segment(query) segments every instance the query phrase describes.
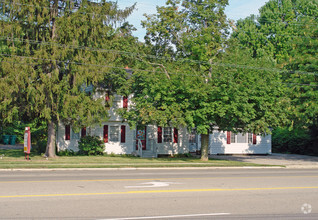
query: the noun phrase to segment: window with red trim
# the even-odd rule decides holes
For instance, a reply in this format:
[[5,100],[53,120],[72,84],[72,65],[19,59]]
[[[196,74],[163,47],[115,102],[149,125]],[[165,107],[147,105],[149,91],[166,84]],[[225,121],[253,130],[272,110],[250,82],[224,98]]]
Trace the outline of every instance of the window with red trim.
[[170,127],[164,127],[163,130],[163,142],[172,142],[173,138],[172,140],[172,128]]
[[257,135],[252,133],[248,133],[248,143],[252,144],[256,144],[257,143],[256,138],[257,140]]
[[109,129],[109,141],[112,142],[118,142],[120,141],[119,137],[120,133],[120,127],[118,126],[110,126]]
[[163,127],[158,126],[158,143],[163,143],[161,142],[169,143],[173,142],[174,143],[178,143],[178,129],[176,128],[167,127],[161,128]]

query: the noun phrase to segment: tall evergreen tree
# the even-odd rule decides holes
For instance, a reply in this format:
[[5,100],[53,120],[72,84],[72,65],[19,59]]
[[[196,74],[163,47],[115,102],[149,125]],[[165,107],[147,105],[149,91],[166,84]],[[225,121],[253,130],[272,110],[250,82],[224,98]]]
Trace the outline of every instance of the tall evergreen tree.
[[48,138],[46,156],[55,157],[55,126],[60,122],[71,125],[76,129],[96,123],[107,118],[107,110],[102,100],[95,96],[97,89],[115,89],[125,83],[126,75],[124,69],[112,67],[124,67],[123,56],[115,50],[127,49],[127,44],[136,45],[136,38],[131,36],[131,26],[125,23],[125,19],[130,15],[135,5],[120,11],[116,2],[83,0],[65,1],[61,0],[39,1],[14,0],[0,2],[1,24],[1,41],[7,45],[8,50],[1,50],[1,91],[5,90],[8,93],[1,93],[1,108],[3,120],[11,120],[14,113],[23,114],[31,118],[38,117],[48,122]]

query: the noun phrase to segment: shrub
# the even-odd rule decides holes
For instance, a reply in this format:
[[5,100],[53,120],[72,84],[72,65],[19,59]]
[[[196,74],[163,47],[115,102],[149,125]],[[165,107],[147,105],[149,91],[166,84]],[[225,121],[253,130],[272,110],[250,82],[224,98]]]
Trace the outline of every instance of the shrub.
[[75,156],[78,154],[72,150],[69,150],[65,149],[67,150],[62,150],[58,152],[58,155],[61,156]]
[[296,128],[292,130],[290,130],[287,128],[275,128],[277,129],[273,130],[272,141],[273,152],[279,153],[283,153],[304,154],[310,155],[314,154],[313,149],[311,138],[308,130],[304,129]]
[[105,147],[102,141],[96,136],[84,136],[86,137],[82,137],[78,143],[79,150],[79,154],[84,155],[103,155],[105,148]]
[[12,124],[8,124],[4,127],[2,127],[1,132],[1,136],[4,135],[16,135],[17,137],[16,143],[23,143],[24,141],[24,137],[25,127],[30,127],[31,129],[31,139],[32,143],[37,143],[38,141],[42,141],[47,140],[47,126],[46,122],[34,120],[34,121],[26,123],[21,121],[16,121]]
[[172,158],[191,158],[194,157],[190,154],[192,153],[182,153],[184,154],[180,153],[179,154],[175,154],[170,156]]
[[[33,153],[41,154],[46,152],[47,140],[37,140],[36,144],[32,145],[32,148],[31,149]],[[31,137],[32,139],[32,135],[31,133]]]

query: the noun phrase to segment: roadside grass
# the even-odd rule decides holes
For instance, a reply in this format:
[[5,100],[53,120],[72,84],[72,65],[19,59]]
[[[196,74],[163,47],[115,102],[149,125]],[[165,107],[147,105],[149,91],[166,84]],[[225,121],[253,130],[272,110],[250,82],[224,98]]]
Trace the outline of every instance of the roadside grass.
[[11,150],[0,149],[0,169],[10,169],[53,168],[124,168],[149,168],[172,167],[233,167],[256,166],[267,166],[265,165],[217,159],[211,159],[206,162],[204,162],[197,158],[192,157],[176,158],[142,158],[124,155],[122,156],[107,155],[101,156],[61,156],[54,158],[45,158],[40,155],[30,155],[31,161],[26,160],[22,149],[9,149]]

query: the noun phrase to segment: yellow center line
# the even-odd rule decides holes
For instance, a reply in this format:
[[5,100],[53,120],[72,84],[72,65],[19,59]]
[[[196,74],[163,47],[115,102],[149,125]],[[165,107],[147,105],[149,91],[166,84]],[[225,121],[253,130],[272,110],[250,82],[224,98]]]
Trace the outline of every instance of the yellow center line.
[[141,181],[162,180],[194,180],[215,179],[235,179],[256,178],[305,178],[312,177],[317,178],[318,176],[314,175],[312,176],[255,176],[235,177],[201,177],[195,178],[197,177],[191,177],[171,178],[151,178],[131,179],[94,179],[74,180],[31,180],[11,181],[0,181],[0,183],[34,183],[61,182],[106,182],[127,181]]
[[14,195],[0,196],[0,198],[20,198],[41,197],[51,197],[72,196],[84,196],[105,195],[111,195],[132,194],[136,194],[157,193],[169,193],[190,192],[210,192],[231,191],[246,191],[267,190],[278,190],[299,189],[318,189],[318,186],[313,186],[309,187],[281,187],[259,188],[235,188],[223,189],[219,188],[205,189],[192,189],[170,190],[151,190],[137,191],[115,192],[93,193],[77,193],[55,194],[50,194],[28,195]]

